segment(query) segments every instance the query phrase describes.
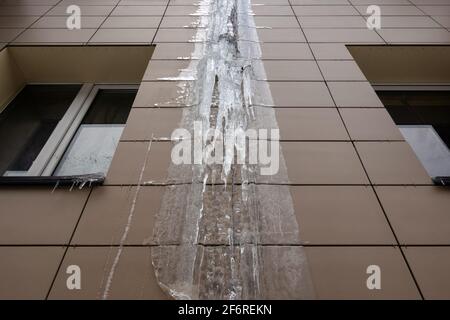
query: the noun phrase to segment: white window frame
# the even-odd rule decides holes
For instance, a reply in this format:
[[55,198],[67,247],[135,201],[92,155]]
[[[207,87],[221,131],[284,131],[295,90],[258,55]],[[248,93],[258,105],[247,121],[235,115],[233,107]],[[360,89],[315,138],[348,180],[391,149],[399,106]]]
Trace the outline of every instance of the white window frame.
[[[407,136],[403,136],[408,143],[425,169],[429,175],[433,178],[437,176],[449,176],[448,171],[443,174],[432,175],[436,170],[432,164],[436,162],[429,159],[423,158],[423,152],[417,151],[416,148],[420,146],[414,143],[415,141],[410,141]],[[414,129],[425,128],[431,130],[436,139],[436,142],[438,142],[442,148],[442,156],[448,160],[450,154],[450,150],[442,139],[439,135],[435,130],[432,125],[396,125],[400,130],[400,132],[402,128],[410,128]],[[438,160],[440,164],[447,163],[449,162],[439,156]],[[427,149],[427,153],[430,154],[429,149]],[[435,158],[437,154],[432,153]],[[444,148],[446,151],[445,153]]]
[[84,83],[66,112],[59,122],[42,149],[32,164],[28,171],[8,171],[5,175],[12,176],[51,176],[65,152],[83,119],[88,111],[98,92],[103,89],[138,89],[139,85],[121,84],[113,85]]

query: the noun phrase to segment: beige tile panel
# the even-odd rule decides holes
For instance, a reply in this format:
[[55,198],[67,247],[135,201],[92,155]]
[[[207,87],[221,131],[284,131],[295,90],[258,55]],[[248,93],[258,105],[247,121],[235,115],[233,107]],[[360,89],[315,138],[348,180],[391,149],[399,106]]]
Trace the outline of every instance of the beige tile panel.
[[106,177],[105,185],[112,184],[127,185],[132,184],[136,184],[139,182],[140,170],[145,164],[147,150],[149,146],[149,142],[120,142],[117,147],[113,159]]
[[111,16],[161,16],[163,15],[166,8],[166,6],[119,6],[115,7],[111,14]]
[[318,0],[290,0],[290,3],[293,5],[348,5],[351,3],[347,0],[321,0],[319,4],[317,1]]
[[[185,70],[189,72],[189,77],[194,77],[194,79],[196,75],[192,73],[195,72],[195,66],[190,66],[191,61],[187,60],[151,60],[146,71],[143,78],[144,81],[153,81],[169,79],[176,78],[180,77],[180,72]],[[184,76],[181,77],[185,80]]]
[[[425,83],[446,83],[450,82],[450,73],[446,70],[450,70],[450,46],[434,45],[418,46],[414,45],[382,46],[353,46],[348,46],[348,48],[369,81],[373,83]],[[443,30],[427,29],[415,29],[419,32],[420,30],[424,32],[436,31],[440,32]]]
[[[49,299],[102,299],[108,277],[112,269],[114,259],[117,254],[118,248],[100,247],[86,247],[82,248],[70,248],[65,257],[50,294]],[[165,299],[166,295],[162,291],[157,283],[151,261],[151,249],[147,247],[125,247],[121,253],[119,261],[113,271],[111,284],[106,299]],[[82,272],[82,290],[68,290],[66,285],[67,277],[66,270],[69,265],[78,265]]]
[[99,29],[95,34],[90,40],[89,43],[123,43],[146,44],[150,44],[155,36],[156,29]]
[[288,172],[289,182],[296,184],[367,184],[368,181],[360,162],[354,149],[350,142],[283,142],[280,146],[286,162]]
[[92,36],[95,33],[96,29],[83,29],[79,30],[57,29],[28,29],[15,39],[13,43],[18,44],[38,44],[51,43],[55,44],[74,43],[84,43],[88,41]]
[[254,16],[254,19],[256,27],[282,28],[299,28],[299,25],[297,20],[295,16]]
[[389,186],[375,188],[377,193],[388,217],[398,238],[400,243],[408,245],[419,244],[434,245],[432,244],[446,245],[450,245],[450,217],[448,213],[448,209],[450,204],[450,194],[448,189],[440,187],[429,186],[415,187]]
[[304,29],[305,35],[309,42],[317,42],[324,43],[328,42],[353,43],[383,43],[383,39],[374,31],[366,29]]
[[448,276],[448,270],[450,270],[450,247],[406,247],[404,251],[407,259],[425,299],[433,300],[440,299],[450,299],[450,279]]
[[[306,251],[316,293],[317,299],[420,299],[420,295],[414,283],[413,279],[403,258],[398,248],[388,247],[307,247]],[[376,265],[380,267],[381,271],[381,290],[368,290],[366,283],[369,276],[366,272],[369,265]]]
[[[0,16],[39,16],[45,14],[48,10],[52,8],[51,6],[43,5],[44,6],[36,5],[37,6],[29,5],[21,6],[13,5],[9,5],[1,8],[0,12]],[[14,4],[18,4],[16,0]]]
[[195,59],[199,59],[201,55],[195,55],[194,51],[196,44],[190,43],[158,43],[152,56],[152,60],[174,60]]
[[283,140],[349,140],[343,124],[335,108],[276,108],[275,114],[280,131],[280,138]]
[[[109,46],[104,45],[100,46],[18,46],[7,48],[12,55],[22,71],[27,81],[45,83],[71,82],[106,83],[139,83],[153,51],[154,46]],[[58,30],[60,29],[45,29],[48,31]]]
[[269,4],[271,5],[262,5],[252,6],[252,12],[257,16],[293,16],[294,14],[290,6],[282,5],[281,6]]
[[404,138],[393,121],[389,114],[385,109],[377,108],[376,109],[372,108],[341,108],[340,112],[351,137],[354,140],[404,140]]
[[0,201],[2,208],[0,218],[0,244],[68,244],[77,222],[81,214],[89,192],[87,188],[81,191],[77,189],[70,191],[69,188],[58,188],[52,191],[53,186],[49,187],[10,188],[2,188],[0,194]]
[[163,16],[160,28],[175,28],[179,29],[186,28],[192,28],[201,27],[197,21],[199,17],[189,16]]
[[[100,6],[86,5],[84,6],[80,6],[81,12],[81,16],[106,16],[110,14],[114,8],[114,6]],[[67,5],[58,5],[49,11],[46,15],[49,16],[67,16]]]
[[389,29],[382,29],[378,32],[384,40],[389,43],[450,43],[450,31],[443,29]]
[[20,33],[24,31],[24,29],[8,28],[4,29],[0,29],[0,42],[9,42],[15,39]]
[[283,81],[319,81],[323,80],[323,79],[316,62],[314,61],[289,61],[285,60],[281,61],[276,61],[268,60],[259,63],[263,63],[266,74],[266,78],[256,76],[256,80]]
[[408,0],[412,3],[416,5],[446,5],[448,4],[448,0]]
[[433,16],[433,19],[438,22],[438,23],[446,28],[450,28],[450,16]]
[[293,8],[294,11],[297,16],[345,16],[354,15],[359,16],[358,10],[357,12],[354,7],[349,5],[327,6],[319,6],[315,5],[307,6],[309,5],[297,6],[294,5]]
[[[424,15],[424,13],[418,9],[418,8],[413,5],[402,5],[398,6],[394,5],[380,5],[381,12],[381,16],[398,16],[402,15],[407,16],[419,15]],[[366,5],[360,6],[355,6],[356,9],[363,15],[370,15],[371,13],[367,13],[367,9],[370,4]]]
[[40,16],[18,16],[12,17],[0,16],[0,28],[26,28],[33,24],[39,17]]
[[115,16],[113,17],[108,17],[102,25],[102,28],[113,28],[117,29],[124,28],[154,28],[154,29],[158,28],[159,24],[162,18],[158,16],[144,16],[146,17],[137,16],[129,17]]
[[[53,16],[43,16],[30,27],[36,29],[52,28],[55,29],[66,29],[67,17]],[[81,23],[82,28],[90,29],[94,29],[99,28],[102,23],[105,19],[105,16],[87,16],[82,18]]]
[[[158,30],[154,41],[155,43],[172,42],[180,42],[184,43],[191,42],[195,40],[197,35],[197,30],[195,29],[190,29],[186,28],[182,29],[178,29],[172,28],[174,29],[160,29]],[[202,41],[201,37],[198,41]]]
[[426,14],[434,16],[450,16],[450,8],[449,3],[446,3],[446,5],[439,6],[437,5],[427,5],[429,6],[420,5],[418,8],[426,13]]
[[[169,4],[171,6],[193,6],[198,5],[199,1],[197,0],[171,0]],[[150,0],[144,0],[147,1],[152,1]],[[138,1],[140,0],[136,0],[134,1]]]
[[105,181],[105,185],[111,184],[126,185],[139,183],[141,171],[145,163],[146,166],[141,183],[150,182],[166,182],[168,169],[171,162],[171,157],[172,144],[169,142],[151,142],[151,146],[149,142],[120,142],[117,148]]
[[[52,6],[57,4],[61,0],[20,0],[20,5],[23,6],[35,5],[38,6]],[[17,0],[1,0],[0,2],[0,6],[5,6],[18,5]]]
[[432,184],[431,179],[407,142],[357,142],[356,146],[366,170],[373,184]]
[[180,98],[184,96],[184,87],[186,87],[186,82],[160,81],[162,82],[145,82],[141,83],[141,84],[132,107],[135,108],[162,107],[180,106],[184,106],[183,103],[184,99]]
[[352,81],[365,81],[366,79],[364,75],[359,68],[356,62],[352,61],[318,61],[318,64],[326,81],[335,81],[339,80],[339,81],[343,80]]
[[353,60],[353,58],[346,47],[344,43],[310,43],[310,47],[314,55],[316,60]]
[[[156,6],[164,5],[168,5],[166,4],[170,1],[168,0],[120,0],[119,5],[158,5]],[[195,2],[198,0],[184,0],[186,1],[190,1]],[[171,0],[170,3],[176,2],[175,0]],[[69,1],[71,0],[67,0]]]
[[[325,83],[321,82],[267,82],[269,86],[273,100],[273,105],[280,107],[335,107]],[[259,105],[272,105],[267,101],[263,100],[259,97],[255,97],[254,104]]]
[[363,17],[357,16],[300,16],[299,19],[300,25],[304,28],[366,28],[366,22]]
[[180,126],[183,110],[182,108],[133,108],[131,111],[127,121],[127,124],[121,137],[121,140],[146,140],[164,138],[170,138],[174,130]]
[[89,5],[100,6],[114,6],[118,4],[120,0],[63,0],[57,4],[60,5],[65,5],[67,6],[72,4],[81,5],[86,5],[91,6]]
[[314,58],[308,45],[303,43],[261,43],[260,46],[262,53],[262,59],[290,60],[313,60]]
[[370,4],[377,5],[411,5],[411,2],[408,0],[349,0],[351,4],[356,5],[372,5]]
[[[164,187],[141,187],[137,193],[137,187],[131,187],[101,186],[94,189],[81,218],[71,244],[74,245],[119,245],[130,220],[129,228],[125,242],[122,244],[137,245],[149,244],[152,239],[155,215],[158,213],[162,197],[164,191]],[[133,203],[136,198],[136,205],[133,210]]]
[[0,247],[0,299],[35,299],[44,300],[50,288],[54,276],[57,270],[64,253],[64,248],[60,247]]
[[375,107],[382,108],[383,104],[382,103],[371,86],[369,82],[328,82],[328,86],[333,97],[338,107]]
[[426,16],[382,16],[382,28],[440,28],[442,27],[431,18]]
[[203,15],[203,16],[208,14],[204,9],[202,6],[192,5],[182,5],[180,4],[175,6],[173,5],[169,5],[165,13],[165,16],[196,16],[198,17]]
[[259,41],[264,42],[279,42],[277,43],[284,42],[307,42],[301,30],[299,29],[257,29],[257,33],[258,35]]
[[300,231],[300,236],[302,243],[309,244],[331,245],[356,244],[395,244],[395,239],[379,204],[371,187],[357,186],[291,186],[290,188]]
[[[290,6],[290,1],[288,0],[259,0],[257,2],[255,1],[251,2],[254,4],[273,5],[277,5]],[[192,1],[198,1],[196,0],[190,0]],[[180,0],[175,0],[175,2],[178,1]]]

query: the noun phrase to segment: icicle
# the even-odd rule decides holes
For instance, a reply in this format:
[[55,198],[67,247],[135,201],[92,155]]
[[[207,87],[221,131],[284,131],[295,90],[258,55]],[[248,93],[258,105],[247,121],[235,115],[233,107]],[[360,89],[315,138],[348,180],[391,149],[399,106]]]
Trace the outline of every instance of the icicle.
[[58,180],[55,185],[54,188],[53,188],[51,193],[55,193],[54,192],[57,188],[59,185],[59,180]]
[[[200,1],[200,8],[194,15],[199,16],[199,25],[206,26],[205,30],[198,30],[194,38],[195,52],[191,56],[199,57],[178,77],[170,77],[171,81],[192,78],[179,102],[193,107],[184,110],[181,127],[191,129],[200,121],[202,130],[201,137],[194,137],[195,142],[201,141],[203,163],[183,169],[171,164],[168,181],[179,181],[190,177],[192,183],[167,187],[156,221],[153,240],[156,245],[152,249],[152,261],[160,287],[174,298],[195,299],[218,299],[311,298],[313,294],[304,254],[300,245],[299,233],[289,189],[286,185],[258,185],[258,181],[267,182],[259,174],[258,164],[234,164],[235,151],[248,155],[248,147],[245,142],[236,138],[236,131],[251,128],[277,128],[274,109],[261,107],[255,112],[254,104],[257,96],[259,105],[273,106],[273,102],[267,82],[254,87],[254,78],[266,79],[263,63],[254,63],[255,59],[261,59],[261,51],[249,0],[226,0],[208,1]],[[211,151],[223,137],[224,151],[221,165],[209,163]],[[284,160],[280,159],[282,171],[279,175],[269,178],[278,179],[284,183],[288,181]],[[213,190],[216,180],[224,182],[217,193]],[[208,136],[209,129],[215,129],[213,136]]]

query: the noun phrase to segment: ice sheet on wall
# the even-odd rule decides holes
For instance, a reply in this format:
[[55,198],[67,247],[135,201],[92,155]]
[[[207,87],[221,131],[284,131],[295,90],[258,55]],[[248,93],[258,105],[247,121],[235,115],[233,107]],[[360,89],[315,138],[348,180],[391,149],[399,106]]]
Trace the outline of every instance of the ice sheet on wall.
[[[222,164],[195,164],[188,166],[170,165],[168,180],[174,184],[167,186],[155,224],[153,239],[152,258],[157,279],[161,287],[171,296],[178,299],[290,299],[313,298],[314,294],[305,253],[300,241],[299,230],[289,189],[287,171],[281,151],[278,172],[275,176],[261,175],[261,164],[235,164],[235,151],[243,148],[248,155],[248,146],[237,143],[225,145]],[[262,56],[249,0],[224,0],[214,1],[204,0],[199,3],[198,23],[207,28],[197,30],[195,51],[192,55],[198,58],[187,69],[180,72],[179,78],[160,80],[183,81],[182,95],[178,98],[186,105],[180,127],[192,130],[195,123],[201,123],[201,128],[216,128],[225,138],[237,129],[278,129],[274,109],[265,106],[274,105],[267,82],[253,80],[266,78],[263,64],[254,62]],[[205,136],[199,137],[205,151],[217,142],[216,137]]]

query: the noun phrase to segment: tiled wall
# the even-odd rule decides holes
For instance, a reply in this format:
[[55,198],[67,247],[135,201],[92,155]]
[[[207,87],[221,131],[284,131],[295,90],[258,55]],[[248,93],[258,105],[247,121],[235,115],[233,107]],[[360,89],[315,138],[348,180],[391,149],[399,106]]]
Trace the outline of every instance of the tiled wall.
[[[431,180],[400,133],[344,44],[450,43],[450,0],[253,0],[264,5],[253,8],[257,25],[267,27],[258,29],[267,78],[273,97],[296,211],[318,298],[450,298],[450,281],[446,271],[450,268],[450,193],[445,189],[432,186]],[[137,204],[126,245],[116,271],[110,297],[135,298],[159,298],[163,296],[156,283],[151,266],[149,242],[155,213],[159,208],[163,187],[144,186],[136,193],[142,164],[147,163],[143,181],[164,179],[170,159],[170,143],[153,140],[150,153],[146,156],[151,137],[166,136],[177,126],[183,106],[173,102],[159,108],[154,107],[177,96],[177,82],[157,81],[162,76],[175,76],[190,63],[176,58],[190,56],[196,29],[184,27],[196,20],[194,0],[96,0],[90,1],[62,0],[10,1],[2,0],[0,8],[0,42],[16,44],[107,43],[155,43],[156,48],[140,89],[104,186],[71,191],[60,188],[2,188],[0,194],[0,297],[63,298],[101,298],[106,272],[112,264],[135,197]],[[84,28],[79,31],[66,31],[64,13],[68,4],[81,4]],[[67,291],[65,268],[71,264],[79,264],[83,271],[83,290]],[[382,30],[372,31],[366,28],[364,17],[366,7],[371,4],[381,5],[382,15]],[[382,291],[369,291],[366,287],[366,267],[373,264],[380,265],[382,272]]]

